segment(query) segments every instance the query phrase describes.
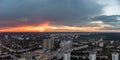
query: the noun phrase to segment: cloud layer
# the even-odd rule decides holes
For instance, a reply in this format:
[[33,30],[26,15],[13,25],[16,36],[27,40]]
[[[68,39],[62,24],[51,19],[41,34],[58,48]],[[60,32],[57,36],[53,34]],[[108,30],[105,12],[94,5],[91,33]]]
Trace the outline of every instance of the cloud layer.
[[89,17],[100,14],[101,13],[102,5],[97,4],[97,3],[93,1],[95,0],[33,0],[35,1],[31,0],[13,0],[15,1],[11,0],[1,0],[0,3],[0,23],[2,27],[2,25],[5,26],[14,26],[19,24],[23,24],[27,25],[32,24],[40,24],[41,22],[50,21],[54,23],[54,24],[67,25],[73,25],[77,23],[78,24],[84,20],[85,20]]
[[107,1],[103,0],[96,0],[98,1],[92,0],[0,0],[0,28],[3,29],[4,29],[22,26],[37,26],[45,22],[50,22],[51,25],[56,26],[63,26],[76,27],[80,28],[85,27],[94,27],[92,28],[96,27],[102,29],[109,30],[107,29],[112,30],[116,29],[119,30],[120,28],[117,27],[119,27],[119,23],[120,11],[119,12],[120,6],[120,1],[118,0],[111,0]]

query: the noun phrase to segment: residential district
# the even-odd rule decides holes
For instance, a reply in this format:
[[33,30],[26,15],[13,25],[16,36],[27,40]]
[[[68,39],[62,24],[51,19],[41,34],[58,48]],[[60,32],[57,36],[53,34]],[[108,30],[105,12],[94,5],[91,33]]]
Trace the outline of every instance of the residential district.
[[120,60],[120,33],[102,33],[92,32],[94,33],[86,32],[55,32],[51,33],[47,32],[45,33],[0,33],[0,60]]

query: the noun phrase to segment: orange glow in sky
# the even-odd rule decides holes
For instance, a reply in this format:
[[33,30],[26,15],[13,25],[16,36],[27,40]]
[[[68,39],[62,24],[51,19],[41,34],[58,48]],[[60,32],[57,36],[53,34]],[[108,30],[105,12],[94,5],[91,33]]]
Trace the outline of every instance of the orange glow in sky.
[[[59,25],[56,26],[50,25],[50,22],[46,22],[41,24],[40,24],[37,26],[23,26],[8,28],[0,29],[0,32],[116,32],[113,30],[99,30],[103,28],[105,28],[103,27],[108,25],[102,25],[99,27],[73,27],[69,26]],[[115,31],[118,32],[120,31]]]
[[1,29],[0,32],[44,32],[45,30],[45,26],[46,28],[49,24],[49,22],[47,22],[42,24],[41,24],[37,26],[22,26],[9,28]]

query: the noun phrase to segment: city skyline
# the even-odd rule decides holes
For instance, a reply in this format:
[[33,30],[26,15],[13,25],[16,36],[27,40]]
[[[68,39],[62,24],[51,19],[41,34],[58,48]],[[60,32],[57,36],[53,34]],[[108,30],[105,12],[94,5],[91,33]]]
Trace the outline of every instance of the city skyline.
[[0,32],[120,32],[120,24],[119,26],[120,20],[120,0],[95,0],[97,1],[93,0],[56,0],[19,0],[0,0]]

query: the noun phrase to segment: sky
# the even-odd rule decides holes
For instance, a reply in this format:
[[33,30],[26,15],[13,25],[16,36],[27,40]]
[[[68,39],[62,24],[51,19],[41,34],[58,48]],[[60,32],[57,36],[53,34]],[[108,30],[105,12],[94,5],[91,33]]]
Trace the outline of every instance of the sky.
[[120,0],[0,0],[0,32],[120,32]]

